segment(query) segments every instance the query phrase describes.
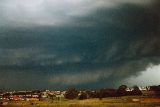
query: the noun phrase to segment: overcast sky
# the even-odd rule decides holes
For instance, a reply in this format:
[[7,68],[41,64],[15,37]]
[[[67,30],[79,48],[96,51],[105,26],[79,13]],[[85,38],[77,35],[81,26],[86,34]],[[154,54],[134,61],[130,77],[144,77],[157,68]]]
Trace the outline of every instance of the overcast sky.
[[[160,17],[159,11],[160,4],[159,0],[58,0],[0,0],[0,79],[0,87],[3,89],[64,89],[73,86],[79,88],[86,88],[93,89],[91,88],[117,87],[124,83],[130,86],[135,85],[135,81],[134,78],[138,78],[136,82],[139,85],[155,85],[160,84],[160,78],[153,78],[154,75],[160,75]],[[152,74],[152,77],[151,77],[147,74]]]

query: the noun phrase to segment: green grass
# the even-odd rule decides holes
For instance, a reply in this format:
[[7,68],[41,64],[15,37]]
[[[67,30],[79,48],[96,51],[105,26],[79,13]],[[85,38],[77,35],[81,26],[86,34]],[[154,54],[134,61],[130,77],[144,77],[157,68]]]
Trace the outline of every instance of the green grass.
[[[155,106],[160,107],[160,99],[156,98],[151,98],[135,97],[117,97],[115,98],[106,98],[101,100],[97,99],[78,100],[69,100],[53,101],[22,101],[14,102],[10,102],[8,106],[5,107],[157,107]],[[138,101],[133,101],[133,99],[138,99]]]

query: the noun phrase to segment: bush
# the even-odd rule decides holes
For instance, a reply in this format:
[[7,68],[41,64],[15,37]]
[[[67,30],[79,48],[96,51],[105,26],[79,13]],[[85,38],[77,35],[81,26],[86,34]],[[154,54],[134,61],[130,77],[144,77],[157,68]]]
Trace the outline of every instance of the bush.
[[74,88],[69,88],[66,92],[65,94],[65,98],[68,99],[74,99],[78,97],[78,91]]

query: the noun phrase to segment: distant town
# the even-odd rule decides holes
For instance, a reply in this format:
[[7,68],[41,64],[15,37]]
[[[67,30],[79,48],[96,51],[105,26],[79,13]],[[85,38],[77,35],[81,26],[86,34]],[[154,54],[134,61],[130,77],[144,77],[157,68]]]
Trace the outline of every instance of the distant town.
[[81,100],[95,98],[99,98],[100,100],[104,98],[111,97],[129,96],[139,96],[156,97],[160,97],[160,84],[159,86],[155,86],[141,87],[135,86],[131,88],[126,86],[127,85],[122,85],[117,89],[110,89],[106,88],[97,90],[78,90],[75,88],[69,88],[68,90],[64,91],[59,91],[45,90],[41,90],[23,91],[11,91],[9,92],[5,91],[1,91],[0,94],[0,99],[1,103],[5,102],[6,101],[45,101],[49,100],[54,101],[54,100],[71,99],[77,99]]

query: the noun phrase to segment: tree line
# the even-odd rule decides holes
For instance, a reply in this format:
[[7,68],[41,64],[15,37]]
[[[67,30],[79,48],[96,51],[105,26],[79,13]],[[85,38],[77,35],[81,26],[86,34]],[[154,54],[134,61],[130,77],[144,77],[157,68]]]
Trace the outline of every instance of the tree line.
[[138,86],[134,86],[132,91],[126,91],[127,87],[126,85],[122,85],[117,89],[102,89],[94,91],[84,90],[86,91],[79,91],[74,88],[70,88],[66,91],[65,96],[65,98],[70,99],[75,99],[77,98],[81,100],[91,98],[98,98],[100,99],[108,97],[112,97],[127,96],[138,96],[142,95],[142,93]]

